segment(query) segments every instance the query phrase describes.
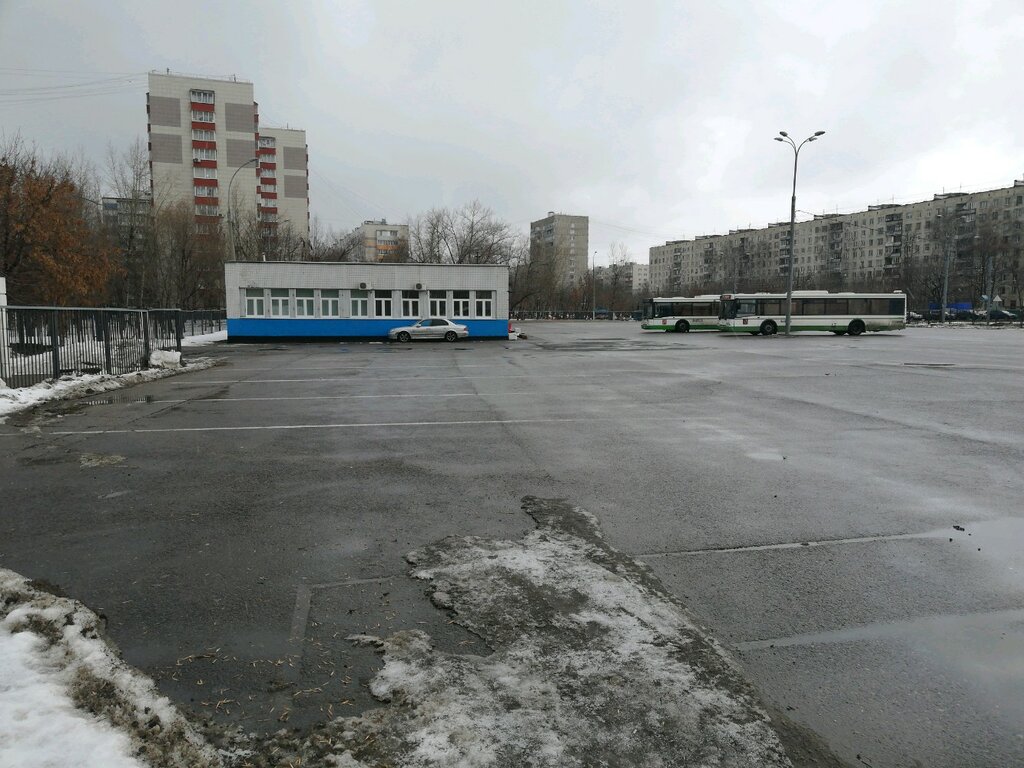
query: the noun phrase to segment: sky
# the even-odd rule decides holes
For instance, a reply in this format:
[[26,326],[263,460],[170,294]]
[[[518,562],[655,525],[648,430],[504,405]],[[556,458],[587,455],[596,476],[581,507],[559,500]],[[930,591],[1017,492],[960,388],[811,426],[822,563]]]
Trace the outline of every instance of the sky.
[[305,128],[309,147],[311,213],[325,225],[343,232],[372,217],[400,222],[432,208],[480,201],[523,232],[550,211],[590,216],[590,243],[598,264],[608,263],[612,243],[622,243],[643,264],[653,244],[789,219],[793,150],[771,139],[782,129],[801,139],[820,129],[827,134],[800,152],[798,214],[860,210],[873,203],[927,200],[936,192],[1008,186],[1024,175],[1024,103],[1020,79],[1024,32],[1024,4],[1017,0],[927,0],[655,2],[368,2],[197,2],[0,0],[0,132],[33,141],[41,150],[82,155],[102,170],[109,146],[122,147],[145,135],[146,72],[154,70],[251,79],[263,124]]

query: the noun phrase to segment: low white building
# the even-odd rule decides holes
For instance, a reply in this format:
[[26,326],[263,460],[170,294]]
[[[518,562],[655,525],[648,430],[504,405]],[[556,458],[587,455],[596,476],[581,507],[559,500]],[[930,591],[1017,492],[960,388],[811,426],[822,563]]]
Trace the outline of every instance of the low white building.
[[471,338],[508,338],[509,287],[508,268],[504,265],[460,265],[311,262],[229,262],[225,264],[225,280],[228,338],[233,341],[272,338],[312,339],[323,338],[385,339],[390,329],[428,317],[443,317],[468,326]]

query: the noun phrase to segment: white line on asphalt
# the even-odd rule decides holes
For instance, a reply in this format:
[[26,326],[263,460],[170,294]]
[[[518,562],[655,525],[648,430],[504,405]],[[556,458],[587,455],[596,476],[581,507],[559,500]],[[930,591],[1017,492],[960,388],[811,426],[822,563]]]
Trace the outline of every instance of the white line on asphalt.
[[[163,399],[130,403],[134,405],[207,402],[213,403],[226,402],[285,401],[324,400],[413,398],[411,399],[469,397],[482,397],[491,396],[498,397],[536,395],[536,392],[498,392],[494,393],[397,394],[377,395],[300,396],[254,397],[220,398],[216,397],[202,398]],[[587,399],[592,402],[592,397]]]
[[360,366],[293,366],[284,364],[271,368],[248,368],[229,366],[228,370],[234,372],[239,371],[248,372],[275,371],[279,372],[283,369],[305,371],[309,370],[313,371],[320,370],[326,371],[347,370],[356,370],[379,371],[421,369],[451,369],[455,364],[460,368],[492,368],[494,364],[465,364],[456,362],[451,364],[443,365],[381,366],[366,365]]
[[930,616],[898,621],[856,626],[828,631],[736,643],[732,646],[739,651],[749,651],[792,646],[820,645],[844,642],[856,642],[923,632],[939,637],[951,625],[961,629],[965,624],[980,625],[997,625],[1001,627],[1018,623],[1024,618],[1024,609],[1004,609],[983,612]]
[[[406,427],[432,427],[494,425],[587,423],[620,421],[620,418],[590,417],[578,418],[516,419],[398,422],[311,424],[285,425],[264,425],[209,427],[182,427],[93,430],[42,431],[38,434],[62,436],[83,435],[162,433],[250,431],[267,430],[343,429]],[[686,421],[680,417],[652,416],[654,417],[631,417],[631,421]]]
[[636,373],[651,373],[650,369],[627,369],[625,370],[603,370],[597,373],[557,374],[546,375],[524,374],[509,374],[478,376],[424,377],[417,376],[406,377],[357,378],[349,377],[328,377],[284,379],[269,379],[199,380],[193,380],[200,385],[294,383],[311,382],[352,382],[356,383],[406,381],[435,381],[520,378],[541,379],[584,378],[591,378],[613,374]]
[[683,550],[643,553],[634,556],[641,558],[667,557],[672,556],[720,554],[760,551],[792,549],[885,541],[924,538],[939,538],[943,533],[934,531],[927,532],[895,534],[820,540],[811,540],[770,544],[701,549],[697,550]]

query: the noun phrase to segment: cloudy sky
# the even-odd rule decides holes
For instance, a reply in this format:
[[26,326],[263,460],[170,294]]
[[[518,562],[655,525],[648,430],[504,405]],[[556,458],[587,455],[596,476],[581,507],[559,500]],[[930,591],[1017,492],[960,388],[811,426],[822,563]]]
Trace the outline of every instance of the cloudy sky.
[[923,0],[668,2],[304,2],[197,2],[0,0],[0,130],[32,140],[42,149],[81,153],[101,167],[108,144],[122,146],[145,134],[145,73],[152,68],[253,80],[262,123],[306,128],[309,147],[312,213],[327,225],[343,231],[370,217],[399,221],[435,206],[458,206],[476,198],[521,229],[550,210],[590,216],[591,246],[605,263],[610,244],[620,240],[643,263],[652,244],[788,219],[793,152],[771,139],[781,128],[801,137],[822,129],[828,134],[802,152],[797,208],[811,212],[855,210],[875,202],[924,200],[936,191],[1007,186],[1024,175],[1024,107],[1021,56],[1024,46],[1024,4],[1017,0]]

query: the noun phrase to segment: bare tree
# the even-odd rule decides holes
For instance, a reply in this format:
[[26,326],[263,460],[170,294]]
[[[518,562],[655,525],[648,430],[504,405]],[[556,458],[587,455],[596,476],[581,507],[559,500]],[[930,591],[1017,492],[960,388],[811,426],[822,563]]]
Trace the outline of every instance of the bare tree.
[[515,230],[508,224],[496,218],[493,212],[477,200],[456,209],[442,208],[433,209],[412,219],[409,224],[409,259],[414,262],[452,264],[507,264],[512,257],[516,236]]

